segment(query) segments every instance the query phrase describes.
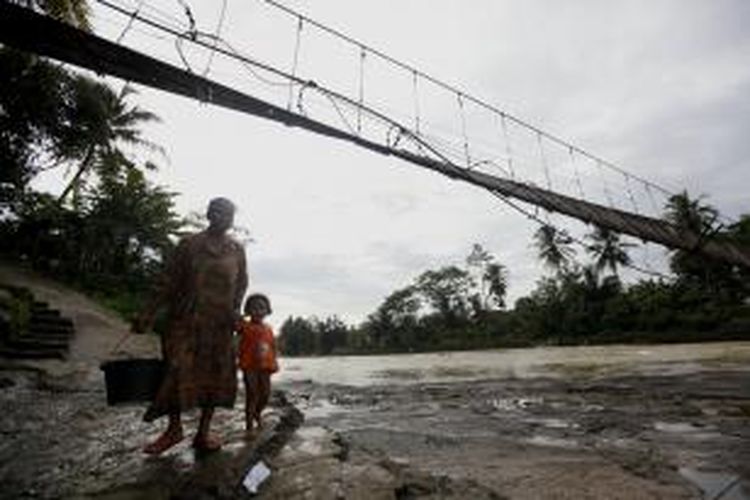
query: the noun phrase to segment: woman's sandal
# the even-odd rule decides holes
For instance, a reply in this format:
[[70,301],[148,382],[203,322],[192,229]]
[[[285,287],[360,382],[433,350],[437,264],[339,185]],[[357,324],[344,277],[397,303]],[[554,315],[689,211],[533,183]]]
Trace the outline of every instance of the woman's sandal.
[[208,436],[196,436],[193,442],[193,446],[197,451],[208,452],[217,451],[222,447],[222,443],[221,439],[217,436],[209,434]]
[[168,449],[179,443],[183,438],[182,429],[176,432],[167,430],[163,433],[153,442],[147,445],[143,448],[143,452],[150,455],[159,455]]

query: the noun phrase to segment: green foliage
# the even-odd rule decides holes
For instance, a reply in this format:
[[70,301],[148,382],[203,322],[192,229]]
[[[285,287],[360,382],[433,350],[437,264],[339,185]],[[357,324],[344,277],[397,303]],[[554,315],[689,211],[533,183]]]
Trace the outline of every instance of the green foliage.
[[316,318],[307,319],[299,317],[290,317],[285,320],[280,329],[279,336],[279,348],[282,353],[289,356],[323,354],[324,355],[346,351],[349,345],[354,344],[352,332],[346,324],[334,315],[321,321]]
[[466,259],[467,269],[475,282],[479,281],[479,299],[477,302],[476,297],[472,297],[475,310],[487,310],[492,308],[492,306],[501,308],[505,306],[504,298],[507,291],[507,269],[501,264],[494,262],[494,257],[479,244],[474,244],[470,253]]
[[726,330],[732,319],[742,314],[747,307],[740,301],[730,302],[704,288],[677,280],[672,283],[644,279],[626,288],[614,274],[599,281],[598,274],[591,267],[558,276],[541,280],[530,296],[518,300],[513,314],[516,321],[514,328],[519,334],[525,335],[534,342],[575,343],[600,343],[630,341],[650,342],[705,340],[720,338],[746,338],[750,331]]
[[[140,127],[149,122],[159,121],[154,114],[128,104],[127,99],[136,92],[126,84],[118,94],[106,85],[82,76],[77,76],[72,79],[72,105],[67,108],[69,126],[64,128],[57,154],[59,161],[75,161],[78,165],[75,173],[59,197],[61,202],[75,189],[78,193],[86,186],[86,182],[92,172],[96,172],[100,177],[115,176],[126,170],[136,170],[136,165],[124,151],[121,146],[142,147],[154,151],[162,151],[159,147],[143,138]],[[146,162],[143,168],[154,169],[154,164]]]
[[499,308],[505,308],[505,297],[507,290],[508,281],[506,268],[501,264],[492,262],[487,264],[482,275],[482,282],[487,284],[487,291],[485,303],[485,308],[488,308],[488,305],[493,305]]
[[468,320],[472,310],[472,305],[477,303],[473,298],[472,292],[476,284],[467,271],[456,266],[447,266],[440,269],[426,271],[417,278],[415,286],[424,297],[426,301],[442,318],[447,323],[453,325],[464,323]]
[[704,197],[700,196],[694,199],[690,197],[686,190],[681,193],[670,196],[666,204],[664,218],[679,229],[683,230],[690,231],[697,235],[701,235],[712,230],[718,217],[718,210],[702,201]]
[[[135,92],[127,85],[118,93],[102,82],[66,70],[43,59],[6,48],[0,48],[0,179],[0,252],[84,289],[122,313],[129,314],[138,308],[166,256],[172,249],[174,236],[184,224],[174,211],[174,194],[149,182],[144,173],[156,168],[153,163],[140,161],[131,154],[134,145],[154,152],[161,150],[143,137],[141,125],[156,120],[155,115],[129,103]],[[72,167],[75,172],[60,198],[28,189],[29,181],[42,170]],[[35,6],[76,22],[85,12],[85,1],[35,1]],[[62,203],[70,191],[74,194],[73,204]]]
[[[697,251],[675,250],[671,254],[670,267],[676,276],[680,286],[705,290],[713,295],[714,299],[727,303],[735,303],[750,294],[750,284],[748,280],[750,270],[735,266],[722,261],[707,258]],[[686,191],[669,198],[664,217],[680,230],[690,232],[699,238],[698,246],[709,239],[732,241],[750,249],[750,223],[747,215],[743,215],[738,222],[726,228],[717,223],[719,216],[718,210],[703,201],[703,197],[691,198]]]
[[0,196],[0,203],[13,199],[15,194],[23,189],[32,177],[47,166],[60,144],[63,131],[67,124],[65,111],[70,101],[70,76],[68,72],[35,56],[5,47],[0,47],[0,166],[0,185],[4,186]]
[[592,242],[588,245],[587,250],[595,259],[594,264],[598,273],[609,267],[612,273],[617,274],[617,270],[619,266],[626,266],[631,263],[631,259],[627,253],[627,249],[634,246],[634,244],[620,241],[620,235],[611,230],[604,228],[600,226],[596,226],[593,232],[586,237]]
[[136,170],[105,178],[97,188],[91,190],[76,209],[61,207],[51,195],[34,192],[26,193],[14,206],[16,220],[7,220],[0,224],[0,233],[3,237],[0,250],[18,259],[27,261],[35,268],[79,284],[101,290],[128,289],[141,289],[159,266],[161,261],[173,246],[170,236],[178,231],[182,223],[173,210],[173,194],[149,183],[140,172]]
[[549,267],[557,271],[566,269],[572,262],[575,255],[575,251],[572,247],[573,240],[567,232],[563,230],[559,230],[551,225],[543,225],[534,233],[534,245],[538,251],[538,256],[543,263]]
[[[152,151],[160,151],[159,147],[143,138],[140,128],[143,124],[157,120],[155,115],[128,103],[128,99],[134,94],[134,90],[126,85],[119,93],[113,91],[109,86],[85,76],[76,74],[38,57],[8,48],[0,48],[0,159],[2,163],[0,203],[12,201],[22,194],[31,179],[45,169],[75,167],[75,172],[60,196],[62,202],[72,190],[79,196],[93,172],[100,177],[139,168],[121,146],[144,147]],[[153,168],[153,163],[145,163],[141,168]]]
[[41,11],[53,17],[85,30],[90,30],[90,8],[86,0],[18,0],[19,4]]
[[[31,310],[33,301],[33,297],[29,290],[0,284],[0,335],[9,334],[11,337],[25,334],[28,330],[31,317]],[[7,327],[10,331],[5,331]]]
[[407,349],[417,334],[418,321],[416,316],[422,305],[423,300],[415,286],[410,286],[391,293],[368,319],[367,326],[367,332],[371,345],[381,348],[389,346],[400,346]]

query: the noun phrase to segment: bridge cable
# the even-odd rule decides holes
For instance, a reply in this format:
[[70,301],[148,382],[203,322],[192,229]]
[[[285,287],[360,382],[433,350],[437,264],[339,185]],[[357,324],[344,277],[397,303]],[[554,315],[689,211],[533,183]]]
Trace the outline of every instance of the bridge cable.
[[[415,72],[422,78],[451,93],[463,95],[463,99],[491,112],[506,115],[508,120],[534,133],[541,134],[544,138],[565,148],[573,148],[578,154],[598,163],[602,166],[620,173],[629,173],[624,169],[557,136],[541,129],[521,119],[507,113],[496,107],[434,77],[417,69],[413,66],[400,61],[339,31],[300,13],[276,0],[261,0],[269,5],[291,16],[297,17],[302,16],[307,23],[333,36],[351,44],[365,47],[369,53],[409,72]],[[667,189],[655,183],[633,174],[629,174],[634,178],[650,185],[655,189],[669,195],[674,194]]]
[[659,210],[657,205],[653,194],[649,185],[647,184],[646,183],[645,188],[646,192],[652,206],[655,214],[659,214]]
[[420,126],[420,120],[421,122],[420,113],[419,97],[418,82],[418,75],[416,71],[413,71],[412,74],[413,89],[414,113],[414,126],[416,134],[418,137],[421,135]]
[[357,129],[358,135],[361,135],[361,123],[362,117],[361,117],[364,100],[364,76],[366,56],[366,49],[360,45],[359,64],[359,94],[358,101],[359,105],[357,108]]
[[[222,0],[222,5],[220,11],[219,19],[215,31],[215,39],[214,46],[221,37],[221,32],[223,27],[227,6],[228,0]],[[207,77],[210,71],[213,60],[215,54],[215,50],[209,50],[209,58],[207,62],[206,66],[202,74],[203,77]]]
[[[295,45],[293,55],[291,71],[292,77],[296,78],[298,66],[299,55],[301,43],[301,38],[304,22],[302,17],[298,17],[298,20],[295,37]],[[295,84],[294,80],[290,79],[289,84],[288,100],[287,105],[287,110],[290,111],[292,106],[294,86]]]
[[640,215],[640,211],[631,189],[630,179],[629,175],[623,174],[625,179],[626,187],[626,191],[629,198],[633,207],[634,211],[637,215]]
[[143,7],[145,0],[140,0],[140,1],[135,10],[132,16],[130,16],[126,25],[123,29],[120,34],[116,39],[115,43],[120,44],[124,38],[127,33],[129,32],[132,27],[136,15],[138,15]]
[[[536,135],[537,141],[540,157],[540,161],[542,165],[545,177],[548,191],[552,191],[552,187],[548,164],[542,142],[542,138],[541,134],[537,133]],[[546,217],[547,223],[550,223],[551,217],[550,212],[547,208],[546,213]]]
[[598,170],[600,178],[602,183],[604,196],[610,208],[616,208],[614,203],[609,189],[608,184],[605,178],[601,162],[597,160],[595,164]]
[[573,148],[572,147],[568,149],[569,153],[570,161],[574,171],[574,179],[578,189],[579,195],[581,199],[585,199],[585,195],[583,190],[579,171],[575,157]]
[[511,173],[511,177],[515,179],[515,174],[513,164],[513,158],[511,142],[505,113],[500,114],[504,138],[505,140],[505,149],[508,167]]
[[196,32],[196,23],[190,7],[185,0],[177,0],[178,3],[183,7],[186,18],[188,19],[189,29],[188,31],[192,32]]
[[460,117],[461,126],[463,142],[463,150],[467,167],[467,168],[471,169],[472,164],[469,146],[469,141],[467,131],[467,126],[464,107],[464,103],[461,92],[456,94]]

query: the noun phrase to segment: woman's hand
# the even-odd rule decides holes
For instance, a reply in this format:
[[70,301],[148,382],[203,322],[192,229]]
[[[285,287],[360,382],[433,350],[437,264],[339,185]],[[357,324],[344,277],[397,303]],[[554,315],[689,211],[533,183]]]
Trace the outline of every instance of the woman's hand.
[[239,333],[243,318],[242,314],[239,311],[235,310],[230,313],[230,322],[235,332]]

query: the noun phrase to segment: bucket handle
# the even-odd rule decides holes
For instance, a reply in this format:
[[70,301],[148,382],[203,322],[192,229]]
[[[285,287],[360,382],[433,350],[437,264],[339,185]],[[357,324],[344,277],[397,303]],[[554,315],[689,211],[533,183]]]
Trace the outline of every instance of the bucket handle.
[[121,336],[109,352],[110,356],[111,355],[115,354],[120,347],[129,339],[132,334],[132,332],[128,330]]

